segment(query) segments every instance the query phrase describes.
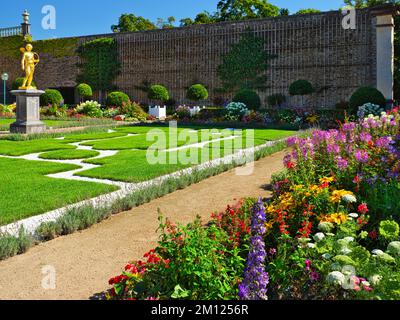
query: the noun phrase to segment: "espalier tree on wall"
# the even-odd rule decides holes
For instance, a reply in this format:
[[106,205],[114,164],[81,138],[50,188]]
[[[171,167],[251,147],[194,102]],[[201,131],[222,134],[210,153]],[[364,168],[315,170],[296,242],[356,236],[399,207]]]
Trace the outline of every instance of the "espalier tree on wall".
[[102,102],[104,92],[112,89],[113,87],[112,82],[120,72],[121,66],[118,53],[116,40],[110,38],[101,38],[82,44],[78,49],[78,53],[83,62],[79,65],[81,69],[81,73],[78,77],[77,82],[83,82],[88,84],[95,90],[99,90],[99,98]]
[[269,66],[269,61],[276,57],[269,54],[264,50],[264,39],[257,37],[249,30],[236,45],[235,43],[231,48],[228,54],[223,57],[223,62],[217,69],[218,75],[222,82],[222,87],[220,91],[227,92],[236,92],[241,89],[265,89],[267,88],[266,84],[267,80],[266,72]]

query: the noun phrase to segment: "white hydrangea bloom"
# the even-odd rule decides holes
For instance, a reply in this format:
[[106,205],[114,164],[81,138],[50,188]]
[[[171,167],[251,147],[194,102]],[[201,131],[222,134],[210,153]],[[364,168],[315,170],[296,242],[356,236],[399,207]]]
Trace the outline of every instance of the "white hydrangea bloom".
[[384,254],[384,252],[383,251],[379,249],[376,249],[372,251],[372,254],[378,256]]
[[334,285],[340,285],[342,286],[345,282],[345,275],[342,273],[338,271],[334,271],[330,273],[329,273],[327,277],[327,282]]
[[381,275],[377,275],[377,274],[372,276],[368,279],[370,283],[374,286],[378,285],[382,279],[383,277]]
[[342,198],[342,200],[346,203],[355,203],[357,202],[357,198],[353,195],[347,194],[346,196],[345,194]]
[[325,237],[325,234],[320,232],[320,233],[315,234],[314,237],[315,241],[318,242],[322,241]]

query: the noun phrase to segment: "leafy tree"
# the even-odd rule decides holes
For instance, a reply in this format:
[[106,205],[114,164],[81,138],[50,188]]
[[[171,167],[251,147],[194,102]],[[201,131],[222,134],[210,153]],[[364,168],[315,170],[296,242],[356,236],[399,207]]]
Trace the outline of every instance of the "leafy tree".
[[285,8],[281,8],[279,11],[279,16],[289,16],[290,12],[289,13],[289,9]]
[[151,21],[140,16],[136,16],[133,14],[122,14],[119,19],[119,21],[118,25],[112,25],[111,27],[112,31],[116,33],[121,32],[132,32],[137,31],[152,30],[156,29],[156,27]]
[[391,3],[395,4],[400,2],[397,0],[344,0],[345,5],[349,5],[359,9],[359,8],[363,8],[368,7],[379,5]]
[[157,21],[157,27],[161,29],[170,29],[174,28],[174,24],[176,21],[175,17],[171,16],[172,17],[168,17],[166,21],[162,18],[158,18]]
[[296,14],[298,15],[307,14],[316,13],[320,13],[321,11],[317,9],[313,9],[311,8],[309,9],[303,9],[299,10]]
[[217,21],[216,17],[208,12],[204,11],[206,12],[199,13],[194,20],[190,18],[185,18],[180,21],[180,25],[183,26],[187,26],[199,24],[209,24],[213,23]]
[[223,57],[223,63],[217,68],[217,72],[223,84],[221,91],[228,92],[237,91],[244,88],[249,89],[265,89],[267,80],[266,71],[268,68],[270,59],[275,58],[264,50],[264,39],[257,37],[252,33],[249,30],[236,45],[235,43],[231,48],[230,52]]
[[194,25],[194,21],[190,18],[183,18],[185,19],[181,19],[180,22],[180,26],[183,27]]
[[279,15],[279,8],[276,6],[271,4],[266,0],[219,0],[217,7],[217,16],[219,21],[242,20],[256,18],[270,17],[274,17]]
[[111,38],[100,38],[82,44],[77,51],[82,61],[80,65],[81,73],[78,77],[77,82],[80,83],[87,83],[95,90],[99,90],[100,94],[100,99],[101,101],[103,92],[113,88],[112,82],[120,72],[121,65],[119,59],[116,40]]

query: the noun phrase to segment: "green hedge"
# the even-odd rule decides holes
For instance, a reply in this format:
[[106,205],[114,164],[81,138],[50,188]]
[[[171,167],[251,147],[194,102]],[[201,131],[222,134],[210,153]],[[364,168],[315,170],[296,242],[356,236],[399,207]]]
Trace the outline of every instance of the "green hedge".
[[203,85],[199,84],[194,84],[188,89],[187,94],[187,98],[190,100],[198,101],[207,99],[209,95],[208,91],[207,90]]
[[255,91],[247,89],[242,89],[234,96],[233,101],[233,102],[237,102],[244,103],[247,107],[248,108],[254,110],[258,110],[261,106],[261,100],[259,96]]
[[148,97],[149,99],[158,101],[165,102],[169,100],[170,98],[168,91],[164,86],[160,85],[154,85],[149,88]]
[[54,89],[47,89],[43,95],[41,95],[40,100],[41,106],[55,105],[59,105],[63,100],[63,97],[59,91]]
[[367,103],[370,103],[378,105],[382,107],[386,107],[386,100],[384,96],[378,89],[371,87],[365,86],[367,87],[361,87],[354,92],[350,99],[350,100],[349,104],[352,111],[355,112],[357,111],[358,107],[362,106]]
[[125,93],[116,91],[117,92],[112,92],[108,94],[106,101],[106,105],[109,107],[121,107],[125,104],[129,102],[130,100],[129,96],[126,94]]

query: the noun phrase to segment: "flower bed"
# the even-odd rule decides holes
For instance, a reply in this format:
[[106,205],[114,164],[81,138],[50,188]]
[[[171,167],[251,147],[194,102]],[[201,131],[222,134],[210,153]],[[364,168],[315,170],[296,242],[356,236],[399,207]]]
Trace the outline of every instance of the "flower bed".
[[214,217],[208,227],[202,227],[199,220],[185,228],[161,223],[162,236],[158,247],[148,255],[150,262],[133,262],[121,276],[110,280],[112,287],[107,296],[113,299],[133,298],[138,299],[231,299],[254,300],[275,299],[317,299],[332,300],[355,299],[400,299],[400,249],[399,232],[400,186],[399,181],[400,159],[400,115],[396,109],[389,114],[384,113],[379,117],[370,116],[356,123],[346,122],[337,130],[324,131],[316,130],[307,138],[291,138],[288,142],[292,149],[284,160],[286,170],[274,176],[272,186],[273,196],[269,199],[260,199],[257,203],[247,201]]

